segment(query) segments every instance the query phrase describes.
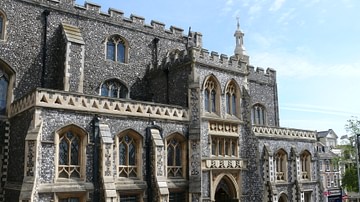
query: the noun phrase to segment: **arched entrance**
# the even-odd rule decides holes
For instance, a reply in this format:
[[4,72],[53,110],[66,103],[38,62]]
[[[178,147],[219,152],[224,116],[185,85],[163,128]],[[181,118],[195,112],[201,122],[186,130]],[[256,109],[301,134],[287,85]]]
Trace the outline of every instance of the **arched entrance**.
[[215,194],[215,202],[227,202],[238,201],[238,199],[236,199],[236,192],[234,186],[231,181],[228,177],[224,176],[221,180],[217,186]]
[[279,198],[278,202],[288,202],[288,198],[286,194],[282,193]]

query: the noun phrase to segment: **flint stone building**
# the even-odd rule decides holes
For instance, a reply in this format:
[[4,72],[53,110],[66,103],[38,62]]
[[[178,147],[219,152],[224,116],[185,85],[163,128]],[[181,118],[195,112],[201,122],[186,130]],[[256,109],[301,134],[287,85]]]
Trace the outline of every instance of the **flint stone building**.
[[192,201],[317,201],[321,199],[317,171],[316,132],[280,127],[276,78],[276,72],[272,69],[253,68],[243,46],[244,35],[239,26],[235,32],[235,49],[233,57],[211,52],[202,47],[202,33],[190,31],[186,35],[181,28],[171,26],[168,30],[162,22],[151,21],[150,25],[144,23],[145,18],[135,15],[126,18],[122,11],[111,9],[105,14],[97,4],[87,3],[83,6],[75,5],[74,0],[0,0],[0,96],[1,174],[0,201],[82,202],[87,201]]

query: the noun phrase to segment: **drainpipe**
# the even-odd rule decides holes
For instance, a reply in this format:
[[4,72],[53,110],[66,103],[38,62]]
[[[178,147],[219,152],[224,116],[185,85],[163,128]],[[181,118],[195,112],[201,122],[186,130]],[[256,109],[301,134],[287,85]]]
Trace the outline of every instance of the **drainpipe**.
[[153,121],[150,126],[149,125],[146,129],[146,138],[145,142],[146,146],[146,172],[147,190],[147,201],[149,202],[153,202],[152,180],[152,176],[153,172],[151,165],[151,156],[152,150],[151,129],[158,129],[160,132],[160,136],[163,137],[163,129],[155,124],[155,122]]
[[99,141],[100,143],[99,133],[100,129],[99,128],[99,117],[96,115],[95,115],[92,121],[93,129],[93,139],[94,143],[93,158],[93,181],[94,189],[93,202],[97,202],[100,201],[100,193],[99,174]]
[[41,82],[41,87],[44,88],[45,86],[45,79],[46,61],[47,43],[47,35],[48,21],[48,17],[50,13],[50,11],[48,10],[44,10],[42,14],[43,14],[44,18],[44,26],[43,41],[42,54],[43,52],[42,59],[42,65]]

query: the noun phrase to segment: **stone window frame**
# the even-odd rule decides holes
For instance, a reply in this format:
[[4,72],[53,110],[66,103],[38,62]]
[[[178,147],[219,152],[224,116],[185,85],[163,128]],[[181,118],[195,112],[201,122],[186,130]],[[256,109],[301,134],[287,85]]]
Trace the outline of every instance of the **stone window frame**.
[[328,159],[326,160],[325,161],[325,171],[329,172],[330,170],[330,160]]
[[253,105],[251,109],[251,120],[253,125],[267,125],[267,114],[266,107],[263,105],[259,103],[257,103]]
[[[129,44],[127,40],[125,38],[118,34],[113,34],[109,36],[108,36],[105,41],[104,43],[105,47],[105,60],[123,64],[127,64],[129,61]],[[123,61],[119,61],[118,56],[118,45],[121,44],[124,46],[124,52],[123,57],[124,57]],[[111,43],[111,41],[114,45],[114,59],[109,59],[108,48],[109,43]]]
[[224,93],[225,99],[225,106],[226,114],[230,116],[235,116],[240,118],[241,111],[240,108],[241,104],[240,101],[241,95],[240,88],[237,82],[233,79],[232,79],[226,84]]
[[10,106],[13,100],[13,91],[15,83],[15,71],[13,71],[9,65],[4,61],[0,59],[0,78],[3,77],[8,81],[7,84],[6,100],[5,109],[5,113],[3,114],[0,113],[0,118],[5,117],[7,117],[9,112]]
[[5,41],[6,37],[6,30],[8,22],[7,21],[7,17],[5,12],[1,9],[0,10],[0,16],[2,24],[1,22],[0,27],[1,25],[0,30],[0,41]]
[[311,165],[312,167],[311,158],[311,154],[308,150],[304,150],[300,155],[300,159],[301,173],[301,179],[304,180],[310,180],[311,178]]
[[[166,137],[165,142],[166,142],[165,146],[166,156],[166,176],[169,178],[181,178],[185,179],[187,175],[187,169],[186,171],[187,165],[187,142],[185,137],[179,133],[174,133]],[[169,159],[168,153],[169,145],[170,144],[172,144],[168,142],[174,139],[177,140],[180,148],[181,155],[180,164],[182,165],[178,166],[170,166],[168,165]],[[181,169],[181,175],[177,175],[169,176],[170,171],[171,172],[174,173]],[[177,161],[174,159],[173,159],[173,160]]]
[[79,198],[79,202],[86,202],[87,200],[87,196],[86,192],[66,192],[62,193],[56,193],[55,196],[55,201],[53,202],[59,202],[64,199],[71,198]]
[[[116,178],[120,179],[121,178],[129,178],[142,179],[142,163],[143,159],[142,158],[143,138],[139,133],[132,129],[126,129],[118,134],[115,138],[116,158]],[[120,165],[119,158],[120,158],[119,147],[120,146],[119,142],[123,136],[125,136],[127,135],[132,138],[135,142],[136,152],[135,161],[135,165]],[[133,170],[134,168],[137,176],[133,177],[129,175],[129,171]],[[126,176],[119,176],[123,174],[126,174]]]
[[[125,99],[129,98],[129,93],[130,95],[129,88],[124,82],[123,83],[120,79],[116,78],[111,78],[104,81],[100,84],[99,90],[99,94],[100,96],[104,96],[114,98],[125,98]],[[117,85],[118,90],[117,97],[111,96],[111,90],[110,88],[115,85]],[[107,85],[108,89],[108,95],[102,95],[103,93],[103,86],[106,85]],[[122,96],[121,92],[122,88],[124,88],[126,92],[124,93],[127,95],[123,96]]]
[[338,183],[339,185],[338,180],[339,178],[337,173],[334,173],[333,176],[333,183],[334,187],[338,187]]
[[121,201],[121,200],[122,195],[135,196],[137,197],[136,200],[137,198],[136,202],[143,202],[143,194],[139,192],[132,192],[134,191],[128,192],[118,192],[120,191],[117,192],[119,201]]
[[212,114],[219,115],[220,113],[220,106],[221,88],[220,83],[214,75],[210,75],[204,80],[203,87],[203,97],[204,95],[203,104],[205,114]]
[[288,153],[282,148],[281,148],[277,150],[274,156],[275,174],[275,180],[278,181],[287,181],[288,177],[287,175],[288,169]]
[[331,187],[331,176],[328,174],[326,174],[326,183],[328,188]]
[[319,171],[323,171],[323,160],[319,160]]
[[[56,163],[55,170],[55,181],[63,181],[70,180],[81,181],[85,181],[86,179],[86,147],[88,144],[88,134],[85,129],[81,128],[81,127],[74,124],[70,124],[62,127],[55,132],[55,152],[55,165]],[[79,152],[81,154],[78,154],[79,158],[80,178],[75,178],[67,177],[69,178],[59,177],[59,152],[60,136],[68,131],[72,132],[76,135],[80,137]]]
[[229,136],[215,135],[211,135],[211,149],[210,147],[212,157],[221,157],[225,158],[232,157],[238,157],[238,144],[239,138],[235,136]]

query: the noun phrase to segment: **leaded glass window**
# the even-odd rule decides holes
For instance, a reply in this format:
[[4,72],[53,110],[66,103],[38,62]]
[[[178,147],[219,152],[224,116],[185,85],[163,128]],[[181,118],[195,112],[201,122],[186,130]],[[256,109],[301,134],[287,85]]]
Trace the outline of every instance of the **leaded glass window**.
[[229,137],[216,136],[212,136],[211,139],[212,142],[211,143],[212,149],[211,147],[212,153],[212,155],[217,156],[224,156],[222,157],[229,156],[237,156],[237,143],[238,139],[237,138]]
[[104,96],[116,98],[127,98],[128,96],[128,91],[127,87],[118,80],[116,79],[113,79],[105,81],[101,86],[100,91],[100,93],[103,97]]
[[308,151],[304,151],[301,155],[300,157],[301,163],[302,179],[305,180],[309,180],[310,178],[310,172],[311,164],[310,166],[311,160],[311,156],[309,152]]
[[68,131],[60,135],[59,140],[59,158],[58,156],[59,164],[59,169],[58,173],[60,178],[80,178],[81,174],[80,173],[80,154],[81,140],[79,136],[71,131]]
[[107,46],[106,51],[106,57],[109,61],[110,60],[121,63],[125,63],[126,61],[126,44],[124,40],[118,35],[114,35],[110,37],[109,36],[106,46]]
[[9,79],[8,75],[5,72],[4,73],[0,67],[0,115],[4,115],[6,111],[7,100],[7,96],[9,83]]
[[80,199],[79,198],[71,197],[72,198],[68,198],[60,199],[59,202],[80,202]]
[[253,106],[252,111],[252,124],[259,125],[265,125],[266,121],[266,116],[265,107],[259,104],[257,104]]
[[120,195],[120,201],[123,202],[138,202],[139,200],[139,196],[137,195],[121,194]]
[[210,112],[216,112],[216,108],[218,100],[217,96],[218,96],[216,91],[217,86],[215,82],[212,78],[211,78],[206,81],[204,91],[204,101],[205,111]]
[[232,81],[227,87],[226,92],[226,110],[227,114],[234,115],[236,115],[237,104],[236,93],[236,88]]
[[276,180],[283,181],[287,179],[287,156],[286,152],[282,149],[281,149],[276,153],[275,157],[276,173]]
[[170,192],[169,195],[169,202],[184,202],[186,201],[186,197],[185,192]]
[[118,166],[119,177],[137,177],[137,161],[136,157],[137,153],[137,143],[135,139],[131,136],[127,134],[120,137],[119,138],[119,147],[118,145],[119,151],[119,163],[118,161],[119,168]]
[[183,173],[182,162],[182,146],[179,140],[174,137],[174,138],[169,139],[167,142],[167,165],[168,177],[182,177]]

